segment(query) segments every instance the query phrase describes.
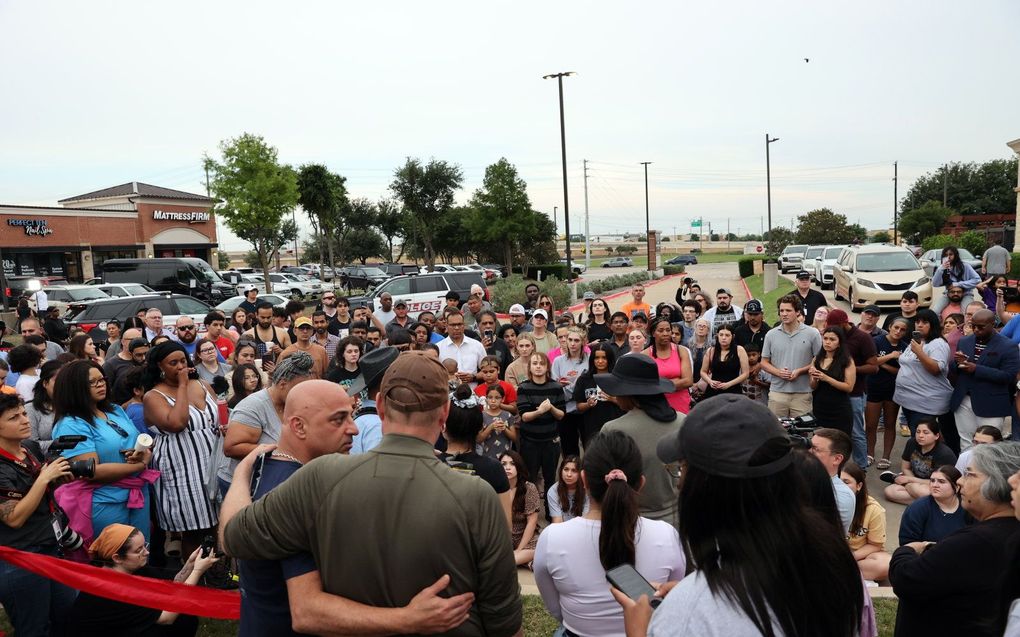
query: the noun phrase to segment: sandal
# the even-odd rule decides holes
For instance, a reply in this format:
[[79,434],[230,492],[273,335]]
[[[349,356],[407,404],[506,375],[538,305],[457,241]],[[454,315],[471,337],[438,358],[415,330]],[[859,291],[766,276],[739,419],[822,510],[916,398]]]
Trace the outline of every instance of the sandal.
[[890,460],[886,458],[879,459],[875,467],[880,470],[887,470],[890,466]]
[[866,465],[865,469],[875,464],[875,459],[873,456],[869,455],[866,458]]

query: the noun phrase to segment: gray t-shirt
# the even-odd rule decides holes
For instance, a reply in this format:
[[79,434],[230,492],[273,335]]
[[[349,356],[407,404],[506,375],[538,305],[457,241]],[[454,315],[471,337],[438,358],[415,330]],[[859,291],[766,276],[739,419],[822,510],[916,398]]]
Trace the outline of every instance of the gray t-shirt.
[[679,412],[675,421],[667,423],[656,421],[639,409],[633,409],[619,418],[607,422],[603,427],[603,431],[620,431],[633,438],[642,456],[643,475],[646,481],[644,486],[639,493],[639,504],[642,516],[676,525],[677,485],[679,469],[676,464],[665,465],[658,457],[656,451],[659,440],[668,435],[675,436],[679,431],[685,416]]
[[[251,427],[262,431],[257,444],[270,444],[278,442],[282,426],[267,389],[263,389],[246,397],[239,402],[230,414],[229,418],[230,426],[239,425]],[[219,477],[228,482],[232,480],[234,470],[240,460],[230,459],[228,463],[221,463],[218,473]]]
[[[781,324],[767,332],[762,350],[762,358],[768,358],[773,366],[779,369],[787,368],[792,370],[809,365],[822,346],[821,334],[816,329],[799,323],[793,333],[788,333]],[[809,374],[803,373],[791,382],[774,375],[769,392],[786,393],[811,393]]]
[[[662,637],[678,635],[696,635],[700,637],[729,637],[760,634],[753,622],[738,605],[723,594],[713,594],[706,579],[700,571],[694,571],[682,579],[668,594],[653,614],[647,635],[651,637]],[[785,635],[778,623],[773,620],[772,629],[777,637]]]
[[1000,245],[994,245],[985,251],[983,257],[985,260],[985,270],[989,275],[996,274],[1005,274],[1007,271],[1007,266],[1010,262],[1012,254]]

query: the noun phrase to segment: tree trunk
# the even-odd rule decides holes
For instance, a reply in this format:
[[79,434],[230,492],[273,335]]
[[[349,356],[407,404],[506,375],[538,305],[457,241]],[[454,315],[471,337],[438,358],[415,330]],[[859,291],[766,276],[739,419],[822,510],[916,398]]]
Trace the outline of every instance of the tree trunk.
[[426,236],[422,239],[424,240],[425,254],[425,260],[428,271],[434,271],[435,263],[435,255],[433,251],[432,242],[430,237]]
[[263,274],[266,293],[272,293],[272,283],[270,279],[270,274],[269,270],[270,262],[270,256],[267,252],[267,246],[263,245],[264,246],[255,246],[259,256],[259,260]]
[[336,271],[335,258],[332,238],[326,233],[325,238],[328,248],[329,266],[334,269],[334,275],[333,284],[335,288],[336,282],[338,278]]
[[508,273],[512,272],[512,242],[508,241],[504,243],[504,259],[506,268]]

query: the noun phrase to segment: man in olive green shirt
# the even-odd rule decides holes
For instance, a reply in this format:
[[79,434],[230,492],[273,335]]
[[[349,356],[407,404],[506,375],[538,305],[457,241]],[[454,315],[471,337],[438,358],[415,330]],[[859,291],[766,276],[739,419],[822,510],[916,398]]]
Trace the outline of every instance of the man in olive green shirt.
[[[497,495],[483,479],[455,472],[436,458],[432,448],[449,413],[448,374],[439,362],[421,352],[404,352],[392,363],[384,376],[376,404],[385,434],[381,443],[370,452],[354,456],[331,455],[314,460],[255,503],[239,512],[224,529],[224,548],[230,555],[243,559],[281,559],[300,552],[311,552],[320,570],[323,592],[373,606],[400,608],[446,573],[450,576],[449,595],[473,592],[476,600],[464,622],[446,634],[501,637],[521,634],[522,604],[508,525]],[[334,632],[322,624],[313,632]],[[328,621],[328,610],[320,615]]]

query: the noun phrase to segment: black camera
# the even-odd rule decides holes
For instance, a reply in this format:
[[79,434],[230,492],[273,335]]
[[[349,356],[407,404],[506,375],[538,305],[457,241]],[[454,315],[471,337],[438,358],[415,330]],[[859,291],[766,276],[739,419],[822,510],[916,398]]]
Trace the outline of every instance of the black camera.
[[694,279],[689,276],[685,276],[682,280],[683,285],[688,287],[692,284],[694,283]]
[[[50,462],[57,458],[62,451],[72,449],[82,442],[86,440],[86,436],[78,435],[67,435],[59,437],[53,441],[47,451],[46,460]],[[75,478],[83,478],[90,479],[94,477],[96,463],[94,459],[69,461],[69,470]]]
[[780,424],[787,432],[794,447],[807,449],[811,448],[810,440],[815,430],[819,428],[816,420],[812,414],[806,414],[798,417],[789,417],[779,418]]
[[1003,302],[1007,304],[1020,302],[1020,290],[1015,287],[1007,287],[1003,289]]

